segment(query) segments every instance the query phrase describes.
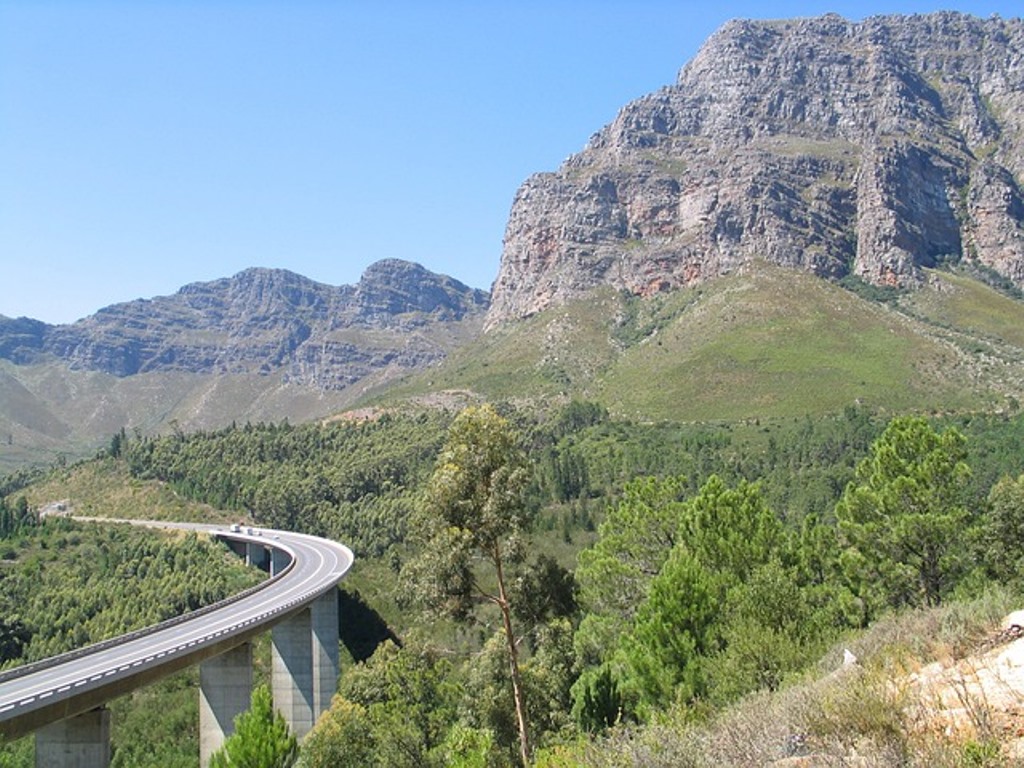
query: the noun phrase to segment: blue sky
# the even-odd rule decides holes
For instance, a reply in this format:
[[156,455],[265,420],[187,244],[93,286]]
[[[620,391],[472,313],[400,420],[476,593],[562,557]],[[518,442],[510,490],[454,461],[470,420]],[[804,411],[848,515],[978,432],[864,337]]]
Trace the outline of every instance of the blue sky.
[[556,169],[629,101],[668,84],[709,34],[730,18],[779,18],[837,12],[853,20],[878,13],[914,13],[949,8],[979,15],[1019,16],[1019,2],[968,2],[730,2],[572,0],[391,2],[135,0],[0,0],[0,314],[59,323],[74,321],[112,303],[173,293],[184,284],[229,276],[251,266],[285,268],[332,285],[355,283],[366,266],[381,258],[406,258],[486,290],[497,274],[505,223],[516,188],[531,173]]

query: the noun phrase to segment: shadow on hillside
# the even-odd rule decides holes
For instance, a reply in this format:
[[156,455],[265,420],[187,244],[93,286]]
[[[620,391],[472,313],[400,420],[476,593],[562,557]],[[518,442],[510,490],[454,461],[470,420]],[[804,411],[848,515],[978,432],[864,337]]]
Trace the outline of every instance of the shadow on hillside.
[[363,662],[371,657],[379,645],[389,639],[401,648],[399,637],[394,634],[380,615],[364,601],[357,590],[350,592],[344,589],[339,589],[338,605],[339,609],[339,638],[356,662]]

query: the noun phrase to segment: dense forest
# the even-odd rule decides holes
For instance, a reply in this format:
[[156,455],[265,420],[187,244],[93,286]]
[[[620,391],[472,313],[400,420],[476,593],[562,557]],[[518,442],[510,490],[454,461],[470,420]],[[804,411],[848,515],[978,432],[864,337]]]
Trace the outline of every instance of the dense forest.
[[[835,417],[724,424],[637,424],[614,420],[596,403],[574,402],[540,419],[503,406],[444,412],[386,413],[362,422],[237,425],[217,431],[159,436],[115,434],[101,460],[118,462],[138,481],[164,483],[183,498],[231,511],[263,525],[313,532],[349,543],[359,559],[347,597],[386,628],[344,667],[337,699],[300,749],[305,765],[438,765],[593,764],[592,746],[673,723],[707,722],[738,699],[787,687],[841,640],[899,611],[934,608],[985,595],[993,584],[1019,586],[1024,532],[1024,416],[896,417],[853,406]],[[0,516],[5,580],[30,571],[46,551],[58,552],[71,570],[98,559],[105,571],[63,580],[68,604],[52,615],[26,597],[5,608],[5,644],[13,659],[34,657],[124,626],[124,616],[149,616],[149,608],[121,608],[122,597],[88,587],[131,573],[177,595],[178,608],[221,594],[202,577],[174,587],[159,580],[191,571],[201,544],[185,540],[171,556],[158,541],[92,543],[100,558],[73,554],[84,533],[65,522],[37,521],[18,483],[9,482]],[[93,603],[118,606],[109,617],[93,620]],[[431,559],[428,554],[441,539],[445,557]],[[373,573],[374,586],[360,580],[359,571]]]
[[[9,504],[0,503],[0,521],[5,522],[0,547],[0,666],[4,670],[148,626],[227,597],[257,582],[263,575],[250,569],[220,545],[192,534],[171,535],[117,524],[90,525],[63,518],[40,519],[29,510],[22,495]],[[154,691],[130,698],[147,702],[159,691],[160,710],[117,703],[117,721],[113,739],[113,766],[145,765],[137,760],[152,753],[140,740],[151,737],[159,744],[162,766],[190,766],[195,764],[198,705],[194,689],[194,674],[185,673],[153,686]],[[31,738],[0,749],[0,766],[33,766]]]

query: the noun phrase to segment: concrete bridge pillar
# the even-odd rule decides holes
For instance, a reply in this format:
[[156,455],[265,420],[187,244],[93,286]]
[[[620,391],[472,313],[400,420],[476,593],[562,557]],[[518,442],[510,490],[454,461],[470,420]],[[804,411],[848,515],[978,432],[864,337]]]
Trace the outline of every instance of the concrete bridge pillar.
[[311,637],[311,610],[307,607],[273,627],[271,632],[272,672],[271,678],[274,707],[281,712],[285,720],[295,735],[301,739],[311,730],[314,720],[314,682],[313,645]]
[[275,576],[288,566],[291,561],[291,555],[280,549],[275,548],[271,550],[270,571],[270,576]]
[[311,604],[311,614],[313,669],[314,720],[329,708],[333,696],[337,690],[337,683],[340,670],[339,651],[339,631],[338,590],[334,587]]
[[110,738],[110,712],[105,708],[98,708],[77,716],[47,725],[36,732],[35,768],[108,768],[111,759]]
[[263,544],[252,542],[246,542],[246,564],[268,572],[270,571],[270,556],[268,550]]
[[200,664],[200,768],[208,766],[211,757],[234,731],[234,718],[250,708],[252,690],[252,645],[247,642]]

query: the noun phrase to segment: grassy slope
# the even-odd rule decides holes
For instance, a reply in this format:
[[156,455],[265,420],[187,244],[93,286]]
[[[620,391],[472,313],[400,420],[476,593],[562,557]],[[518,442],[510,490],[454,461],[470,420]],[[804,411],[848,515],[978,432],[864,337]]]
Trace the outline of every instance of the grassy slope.
[[963,275],[945,272],[930,272],[933,282],[932,289],[909,295],[905,302],[909,307],[934,324],[958,330],[975,336],[980,340],[999,345],[1012,345],[1024,351],[1024,307],[1021,303]]
[[1024,401],[1024,305],[964,276],[935,272],[927,288],[903,298],[898,306],[876,304],[801,272],[759,264],[753,269],[694,288],[645,299],[629,298],[604,287],[584,300],[508,325],[457,347],[445,364],[397,380],[392,370],[339,392],[318,392],[285,384],[276,376],[195,376],[181,373],[147,374],[120,379],[96,373],[66,370],[56,364],[17,367],[0,361],[0,473],[63,453],[73,458],[91,454],[122,426],[151,431],[174,420],[186,431],[238,421],[304,421],[355,406],[429,396],[452,389],[469,395],[440,401],[459,406],[476,395],[545,407],[577,395],[602,402],[617,415],[643,420],[697,421],[784,417],[835,412],[856,401],[891,410],[947,411],[1002,408],[1012,398]]
[[609,320],[624,312],[622,299],[610,289],[598,289],[585,301],[500,328],[476,339],[453,353],[443,365],[422,374],[410,376],[384,393],[383,397],[389,400],[444,390],[469,389],[495,399],[516,399],[522,397],[541,400],[581,390],[617,357],[617,348],[609,333]]
[[0,360],[0,474],[28,463],[46,463],[58,452],[77,459],[91,454],[122,427],[152,432],[174,422],[187,431],[226,425],[233,421],[305,421],[327,415],[350,405],[359,394],[348,390],[321,392],[283,382],[281,376],[233,375],[210,376],[181,373],[143,374],[122,378],[95,372],[67,370],[60,362],[20,367]]
[[68,511],[75,515],[97,517],[218,523],[233,522],[237,516],[200,504],[184,500],[163,483],[132,478],[123,464],[110,459],[102,459],[77,465],[53,474],[44,480],[31,485],[22,492],[32,508],[42,509],[53,503],[64,503]]
[[856,401],[892,410],[942,411],[998,408],[1024,391],[1019,363],[1024,352],[1024,305],[966,278],[943,274],[899,308],[868,302],[841,288],[799,272],[765,266],[693,289],[645,300],[627,298],[603,289],[589,299],[546,312],[486,335],[428,374],[410,378],[384,396],[410,396],[446,388],[471,390],[492,398],[525,399],[539,403],[574,395],[599,400],[616,414],[642,420],[697,421],[780,417],[835,412]]

